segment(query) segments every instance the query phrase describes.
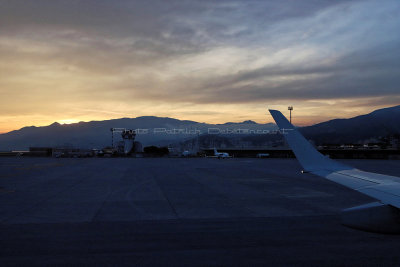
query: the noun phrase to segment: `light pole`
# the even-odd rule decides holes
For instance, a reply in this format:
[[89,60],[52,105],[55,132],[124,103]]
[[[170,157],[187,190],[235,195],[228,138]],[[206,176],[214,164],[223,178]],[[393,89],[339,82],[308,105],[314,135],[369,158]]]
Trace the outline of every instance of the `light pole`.
[[112,134],[112,149],[114,146],[113,140],[114,141],[113,139],[115,138],[113,138],[114,128],[110,128],[110,130]]
[[293,109],[293,106],[289,106],[288,109],[290,112],[290,124],[291,122],[291,113]]

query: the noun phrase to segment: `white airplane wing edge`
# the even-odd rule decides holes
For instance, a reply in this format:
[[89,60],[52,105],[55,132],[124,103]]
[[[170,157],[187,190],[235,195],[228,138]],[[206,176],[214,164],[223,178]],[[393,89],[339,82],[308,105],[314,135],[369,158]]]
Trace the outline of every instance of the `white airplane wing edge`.
[[328,158],[317,151],[302,135],[283,115],[280,111],[274,110],[269,110],[274,119],[296,157],[304,169],[309,172],[326,178],[379,200],[385,204],[389,204],[400,209],[400,178],[386,175],[361,171]]

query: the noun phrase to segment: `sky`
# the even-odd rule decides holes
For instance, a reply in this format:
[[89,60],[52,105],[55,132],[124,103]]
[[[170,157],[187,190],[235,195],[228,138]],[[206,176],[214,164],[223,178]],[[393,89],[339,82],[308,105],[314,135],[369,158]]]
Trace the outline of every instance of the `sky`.
[[335,118],[346,118],[368,113],[376,109],[400,104],[400,0],[361,1],[299,0],[261,1],[162,0],[158,1],[52,0],[21,1],[17,0],[0,0],[0,134],[29,125],[42,126],[57,122],[64,123],[150,115],[212,123],[237,122],[250,119],[263,124],[274,120],[267,113],[267,108],[280,109],[286,114],[288,105],[293,105],[293,122],[298,125],[308,125]]

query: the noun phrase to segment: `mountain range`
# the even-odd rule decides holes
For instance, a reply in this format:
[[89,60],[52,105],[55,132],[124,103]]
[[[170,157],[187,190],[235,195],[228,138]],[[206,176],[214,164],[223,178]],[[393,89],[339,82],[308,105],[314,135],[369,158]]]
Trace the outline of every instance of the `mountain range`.
[[336,119],[306,127],[301,128],[300,130],[307,139],[311,139],[317,144],[322,144],[326,143],[333,144],[356,143],[361,143],[371,141],[374,139],[382,138],[391,135],[400,134],[400,105],[376,110],[368,114],[355,117],[348,119]]
[[[238,123],[229,122],[222,124],[213,124],[201,123],[193,121],[151,116],[145,116],[134,118],[125,118],[100,121],[82,122],[71,124],[64,124],[54,123],[48,126],[38,127],[32,126],[23,128],[0,135],[0,151],[19,150],[26,150],[30,147],[51,147],[70,146],[82,148],[101,148],[111,145],[111,128],[123,128],[137,130],[136,140],[145,145],[165,145],[191,139],[199,135],[204,136],[208,135],[233,139],[245,142],[250,145],[261,145],[269,140],[277,138],[271,135],[259,134],[264,132],[276,130],[276,125],[272,123],[259,124],[249,120]],[[374,111],[368,114],[348,119],[336,119],[301,128],[300,131],[309,139],[313,140],[316,144],[331,143],[361,143],[372,139],[400,133],[400,105]],[[114,141],[122,140],[119,133],[114,133]]]
[[[0,135],[0,151],[19,150],[26,150],[30,147],[62,147],[69,146],[83,148],[102,148],[106,146],[111,146],[112,140],[112,135],[111,128],[119,128],[134,129],[138,133],[135,140],[141,142],[144,146],[149,145],[166,145],[194,137],[198,135],[215,134],[221,134],[230,129],[263,130],[265,131],[276,130],[276,125],[272,123],[262,124],[258,124],[253,121],[246,121],[239,123],[230,122],[223,124],[213,124],[201,123],[193,121],[151,116],[144,116],[135,118],[124,118],[100,121],[82,122],[70,124],[64,124],[54,123],[48,126],[38,127],[32,126],[23,128]],[[120,133],[114,132],[114,142],[122,140]]]

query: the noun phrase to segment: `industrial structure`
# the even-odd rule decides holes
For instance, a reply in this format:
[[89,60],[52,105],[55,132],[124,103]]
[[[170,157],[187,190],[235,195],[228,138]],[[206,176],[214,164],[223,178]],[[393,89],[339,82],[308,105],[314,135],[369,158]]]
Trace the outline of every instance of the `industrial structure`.
[[114,143],[114,133],[119,132],[117,133],[121,133],[121,138],[122,136],[123,141],[119,142],[117,146],[117,151],[126,155],[129,155],[135,152],[135,143],[136,131],[123,128],[111,128],[112,138],[112,148],[115,148]]

